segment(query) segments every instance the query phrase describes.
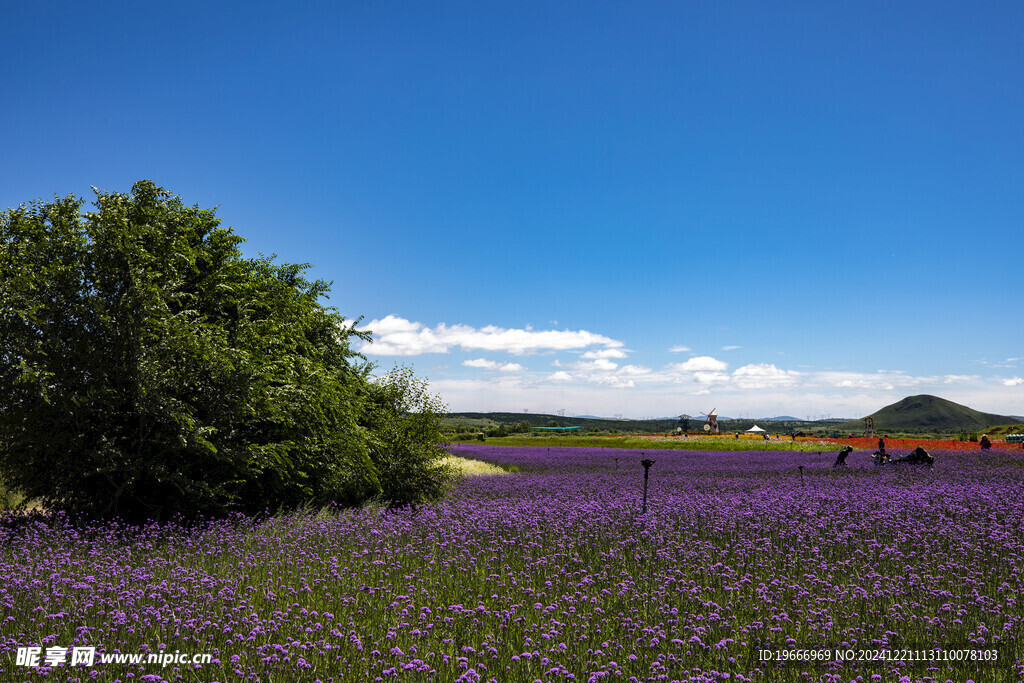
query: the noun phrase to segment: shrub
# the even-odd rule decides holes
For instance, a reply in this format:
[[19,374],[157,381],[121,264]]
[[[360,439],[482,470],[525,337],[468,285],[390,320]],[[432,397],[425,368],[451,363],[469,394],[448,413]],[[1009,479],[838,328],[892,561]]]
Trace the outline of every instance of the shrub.
[[21,512],[26,508],[27,500],[25,496],[5,485],[3,481],[0,481],[0,513],[9,512]]
[[437,397],[428,394],[426,382],[415,378],[410,369],[399,367],[367,386],[366,407],[361,422],[369,435],[370,455],[381,486],[380,498],[395,507],[438,499],[457,473],[451,465],[445,464],[444,460],[449,454],[443,443],[442,420],[446,410]]

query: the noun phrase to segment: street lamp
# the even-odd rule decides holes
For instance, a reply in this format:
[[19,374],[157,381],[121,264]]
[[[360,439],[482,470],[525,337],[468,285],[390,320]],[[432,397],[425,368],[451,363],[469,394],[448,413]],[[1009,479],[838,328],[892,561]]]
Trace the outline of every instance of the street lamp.
[[647,459],[642,459],[641,464],[644,468],[644,482],[643,499],[642,514],[646,513],[647,509],[647,499],[648,487],[649,471],[654,462],[653,460]]

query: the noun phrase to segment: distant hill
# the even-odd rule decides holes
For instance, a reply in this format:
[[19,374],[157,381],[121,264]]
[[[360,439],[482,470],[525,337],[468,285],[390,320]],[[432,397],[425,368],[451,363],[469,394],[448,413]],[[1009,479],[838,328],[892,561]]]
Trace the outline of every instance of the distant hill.
[[765,422],[772,421],[801,422],[800,418],[792,416],[778,416],[774,417],[763,417],[758,419]]
[[[930,395],[917,395],[905,398],[870,415],[873,420],[875,432],[916,430],[939,431],[981,431],[990,426],[1018,422],[1014,417],[981,412],[945,399]],[[837,426],[838,430],[859,433],[864,431],[864,420],[850,420]]]

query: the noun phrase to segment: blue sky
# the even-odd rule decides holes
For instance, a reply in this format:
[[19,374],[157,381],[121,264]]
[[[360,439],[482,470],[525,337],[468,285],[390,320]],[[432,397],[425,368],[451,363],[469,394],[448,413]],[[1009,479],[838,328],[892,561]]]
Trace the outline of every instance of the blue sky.
[[245,250],[313,264],[311,276],[334,281],[331,304],[377,334],[363,351],[384,370],[396,363],[411,365],[454,410],[556,412],[643,417],[717,410],[722,415],[862,416],[910,394],[933,393],[986,411],[1024,415],[1024,358],[1021,271],[1024,179],[1024,5],[1013,2],[758,2],[252,3],[31,2],[7,8],[1,24],[0,209],[41,197],[128,189],[146,177],[200,206],[219,206],[218,215],[247,240]]

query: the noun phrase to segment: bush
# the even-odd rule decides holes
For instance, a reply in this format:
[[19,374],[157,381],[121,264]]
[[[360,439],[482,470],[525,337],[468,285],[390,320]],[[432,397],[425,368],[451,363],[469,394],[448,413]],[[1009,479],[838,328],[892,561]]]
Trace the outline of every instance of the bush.
[[24,495],[6,486],[3,481],[0,481],[0,513],[9,512],[19,513],[25,510],[28,502]]
[[371,459],[378,474],[381,489],[380,497],[391,505],[398,506],[435,500],[441,496],[457,471],[442,461],[449,454],[444,445],[442,420],[446,410],[437,398],[427,393],[425,382],[415,378],[409,368],[397,368],[367,386],[367,406],[361,421],[369,436]]

